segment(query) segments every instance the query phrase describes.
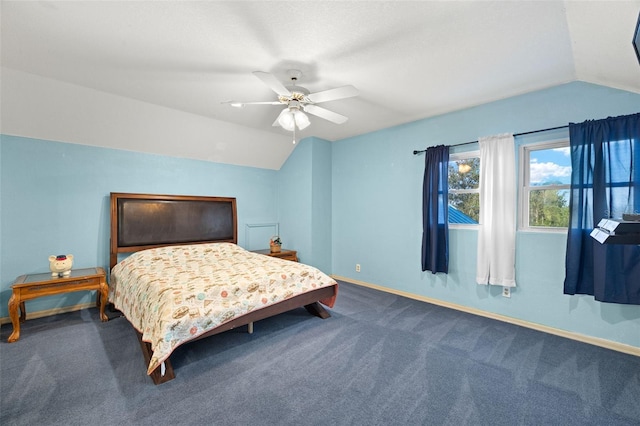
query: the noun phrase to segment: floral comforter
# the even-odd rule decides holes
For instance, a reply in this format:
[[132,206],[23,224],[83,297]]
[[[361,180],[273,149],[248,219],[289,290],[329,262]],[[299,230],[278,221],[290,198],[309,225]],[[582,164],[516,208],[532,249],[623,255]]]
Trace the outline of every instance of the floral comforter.
[[[116,265],[111,272],[109,299],[142,335],[142,339],[152,345],[153,355],[147,370],[149,375],[167,358],[177,346],[193,339],[222,324],[247,313],[279,302],[296,295],[318,288],[337,284],[334,280],[314,267],[250,252],[230,242],[180,246],[171,246],[145,250],[133,254]],[[335,297],[321,302],[332,308]]]

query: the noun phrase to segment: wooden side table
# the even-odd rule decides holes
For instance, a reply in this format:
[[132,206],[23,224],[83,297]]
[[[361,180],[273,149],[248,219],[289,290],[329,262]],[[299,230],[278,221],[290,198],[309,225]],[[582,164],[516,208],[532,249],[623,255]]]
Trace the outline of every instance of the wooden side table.
[[269,256],[274,257],[280,258],[296,262],[298,262],[297,251],[282,248],[280,252],[272,253],[270,249],[258,250],[253,250],[253,252]]
[[12,295],[9,300],[8,305],[9,315],[14,329],[8,340],[9,344],[16,341],[20,338],[20,323],[26,320],[25,301],[40,297],[71,292],[89,290],[97,290],[96,304],[99,309],[101,321],[109,321],[104,311],[108,295],[108,289],[105,272],[102,267],[72,270],[70,276],[56,277],[48,273],[24,275],[17,278],[12,288]]

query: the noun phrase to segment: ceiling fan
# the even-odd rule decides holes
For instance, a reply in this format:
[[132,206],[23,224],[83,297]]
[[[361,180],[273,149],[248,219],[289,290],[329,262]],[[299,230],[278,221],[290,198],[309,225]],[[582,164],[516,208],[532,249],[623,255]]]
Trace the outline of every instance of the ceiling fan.
[[354,86],[348,85],[311,94],[306,88],[296,85],[298,79],[302,76],[302,72],[298,70],[287,70],[291,82],[291,86],[285,86],[271,73],[254,70],[253,74],[278,95],[278,101],[250,102],[226,101],[232,106],[240,108],[246,105],[285,105],[272,126],[280,126],[286,130],[294,132],[294,144],[296,128],[300,130],[304,129],[311,124],[305,112],[337,124],[341,124],[347,121],[347,117],[316,105],[320,103],[357,96],[359,92]]

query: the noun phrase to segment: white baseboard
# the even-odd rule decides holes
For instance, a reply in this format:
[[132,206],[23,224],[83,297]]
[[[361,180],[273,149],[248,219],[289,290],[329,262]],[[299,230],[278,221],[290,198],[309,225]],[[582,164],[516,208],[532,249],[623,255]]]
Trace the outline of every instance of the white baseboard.
[[331,275],[334,279],[347,282],[420,301],[477,315],[513,324],[562,337],[636,356],[640,356],[640,347],[633,346],[600,338],[584,335],[518,319],[477,309],[415,294],[401,291],[353,279],[336,275]]
[[[64,307],[38,311],[32,312],[27,312],[26,317],[27,320],[39,318],[64,313],[71,312],[83,309],[91,308],[96,306],[96,301]],[[10,324],[11,322],[10,317],[0,317],[0,325]]]

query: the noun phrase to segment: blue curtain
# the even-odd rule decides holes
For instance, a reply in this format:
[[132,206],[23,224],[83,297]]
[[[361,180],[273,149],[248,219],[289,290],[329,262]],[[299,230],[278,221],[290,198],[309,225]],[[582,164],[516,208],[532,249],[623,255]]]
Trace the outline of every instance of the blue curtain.
[[430,270],[434,274],[438,272],[448,273],[448,174],[449,146],[438,145],[427,149],[425,153],[425,168],[423,186],[423,230],[422,253],[422,271]]
[[603,302],[630,304],[640,304],[640,245],[601,244],[590,237],[590,233],[602,218],[621,218],[623,213],[640,212],[640,113],[630,115],[569,125],[572,169],[570,201],[570,222],[568,232],[564,294],[588,294]]

